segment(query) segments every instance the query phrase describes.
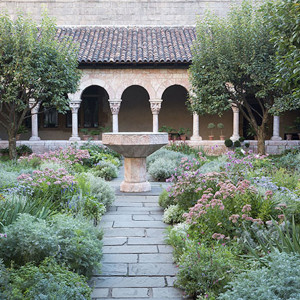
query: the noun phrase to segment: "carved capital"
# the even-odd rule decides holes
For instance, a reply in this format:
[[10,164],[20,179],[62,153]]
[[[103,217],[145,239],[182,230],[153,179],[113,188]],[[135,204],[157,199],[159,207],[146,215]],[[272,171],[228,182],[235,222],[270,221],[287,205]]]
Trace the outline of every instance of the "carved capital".
[[82,102],[78,101],[73,101],[69,103],[69,107],[71,108],[72,113],[78,113],[79,107],[80,109],[80,103]]
[[29,106],[31,110],[32,115],[33,114],[37,114],[39,110],[40,105],[39,101],[37,104],[35,99],[30,99],[29,102]]
[[109,100],[109,103],[111,111],[113,115],[118,115],[120,109],[121,101],[122,100]]
[[231,107],[233,111],[233,113],[239,113],[239,109],[236,105],[232,104]]
[[158,100],[160,99],[156,100],[150,100],[150,107],[153,115],[154,114],[159,114],[161,107],[162,100]]

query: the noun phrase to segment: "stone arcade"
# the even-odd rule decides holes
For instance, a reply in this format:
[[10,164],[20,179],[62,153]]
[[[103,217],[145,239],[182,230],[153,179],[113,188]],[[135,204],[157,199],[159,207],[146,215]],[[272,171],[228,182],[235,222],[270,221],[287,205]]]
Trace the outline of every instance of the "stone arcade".
[[[42,106],[32,109],[31,123],[25,124],[32,131],[23,135],[18,143],[30,145],[34,151],[41,152],[61,146],[64,147],[73,142],[81,143],[81,129],[95,130],[99,127],[110,127],[114,133],[140,131],[157,132],[162,125],[177,129],[182,128],[190,129],[191,134],[187,143],[209,149],[215,145],[223,146],[223,141],[219,140],[220,131],[214,128],[215,141],[208,141],[207,123],[224,123],[223,135],[234,140],[242,136],[253,139],[248,133],[248,125],[235,106],[221,117],[205,115],[199,116],[188,111],[186,104],[187,97],[190,87],[188,68],[192,61],[192,44],[195,37],[195,26],[197,15],[202,16],[206,7],[221,15],[225,15],[231,5],[241,1],[161,0],[154,1],[140,0],[123,1],[93,0],[86,1],[70,0],[41,1],[37,0],[7,0],[0,3],[0,10],[7,10],[11,16],[15,16],[18,10],[31,13],[38,21],[45,3],[49,14],[56,17],[59,27],[57,33],[58,39],[68,35],[81,46],[78,55],[79,67],[83,74],[78,91],[74,94],[68,95],[70,100],[70,111],[65,115],[58,114],[55,110],[44,112]],[[270,153],[277,153],[288,147],[300,145],[300,140],[285,141],[285,128],[291,124],[300,111],[292,111],[280,117],[276,116],[270,121],[266,151]],[[7,147],[7,136],[0,126],[0,148]],[[252,150],[256,148],[256,143],[254,140],[250,142]]]

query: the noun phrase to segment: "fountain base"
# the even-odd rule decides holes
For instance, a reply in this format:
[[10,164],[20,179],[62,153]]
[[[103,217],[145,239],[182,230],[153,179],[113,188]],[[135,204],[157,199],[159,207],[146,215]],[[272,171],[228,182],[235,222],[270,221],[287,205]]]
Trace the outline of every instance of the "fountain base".
[[146,164],[146,157],[168,143],[168,137],[167,133],[159,133],[135,132],[133,133],[103,133],[102,138],[103,144],[116,151],[124,156],[124,166],[125,170],[124,179],[120,186],[120,192],[132,193],[145,192],[151,191],[151,184],[147,181]]

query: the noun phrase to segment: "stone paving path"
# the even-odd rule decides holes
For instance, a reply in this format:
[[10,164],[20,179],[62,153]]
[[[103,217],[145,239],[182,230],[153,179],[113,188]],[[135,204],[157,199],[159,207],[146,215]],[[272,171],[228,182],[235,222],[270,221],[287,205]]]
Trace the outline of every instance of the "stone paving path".
[[[130,299],[139,300],[137,299],[175,300],[184,299],[181,291],[173,287],[176,273],[176,268],[172,256],[172,247],[168,245],[164,242],[164,231],[167,226],[162,221],[163,210],[158,206],[158,187],[157,185],[152,189],[157,192],[141,194],[121,194],[117,192],[116,200],[109,210],[103,217],[100,226],[104,231],[103,248],[102,271],[100,275],[94,275],[92,279],[94,286],[93,299]],[[119,179],[112,184],[119,185]]]

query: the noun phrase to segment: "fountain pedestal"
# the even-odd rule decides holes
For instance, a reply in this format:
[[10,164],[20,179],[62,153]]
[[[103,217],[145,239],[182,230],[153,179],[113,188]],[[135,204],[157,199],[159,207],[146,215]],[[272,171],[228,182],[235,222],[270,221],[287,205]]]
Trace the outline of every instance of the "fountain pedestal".
[[102,142],[103,144],[124,156],[124,161],[125,173],[124,180],[120,186],[120,192],[146,192],[151,190],[151,184],[147,181],[146,164],[146,157],[168,143],[168,137],[167,133],[133,132],[126,132],[122,133],[104,133],[102,136]]

